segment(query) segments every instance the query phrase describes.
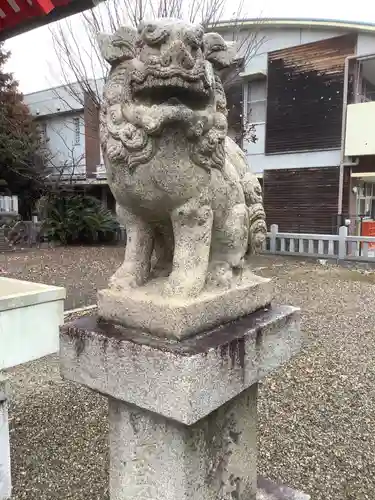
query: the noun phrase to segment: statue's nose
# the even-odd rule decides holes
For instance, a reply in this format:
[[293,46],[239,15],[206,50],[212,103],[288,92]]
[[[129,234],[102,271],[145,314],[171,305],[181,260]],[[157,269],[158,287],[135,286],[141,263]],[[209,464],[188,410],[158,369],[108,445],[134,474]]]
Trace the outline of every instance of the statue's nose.
[[191,54],[185,44],[178,40],[173,42],[173,43],[162,57],[163,63],[166,66],[176,66],[181,67],[185,69],[192,69],[194,65],[194,60]]

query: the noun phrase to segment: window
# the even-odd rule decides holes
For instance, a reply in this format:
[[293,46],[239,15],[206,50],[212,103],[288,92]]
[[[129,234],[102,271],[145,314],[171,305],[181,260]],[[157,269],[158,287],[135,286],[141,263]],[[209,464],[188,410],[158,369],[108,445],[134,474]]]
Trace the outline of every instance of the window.
[[81,141],[80,122],[80,118],[78,117],[73,119],[74,133],[74,143],[75,145],[79,145]]
[[361,216],[374,217],[375,215],[374,209],[375,209],[374,203],[375,199],[375,183],[363,183],[355,187],[357,187],[356,199],[357,197],[357,214]]
[[47,126],[46,122],[41,122],[40,125],[40,139],[42,144],[45,144],[47,140]]
[[246,111],[247,121],[249,123],[255,124],[260,123],[265,123],[266,119],[266,107],[267,97],[266,80],[256,80],[248,83],[247,90],[247,99],[246,103],[247,107]]

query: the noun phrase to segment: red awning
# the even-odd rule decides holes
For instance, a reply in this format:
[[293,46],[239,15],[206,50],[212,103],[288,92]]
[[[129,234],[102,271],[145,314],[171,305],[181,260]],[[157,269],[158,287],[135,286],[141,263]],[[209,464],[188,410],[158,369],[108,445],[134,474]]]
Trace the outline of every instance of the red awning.
[[31,18],[41,16],[48,14],[56,7],[69,4],[71,0],[0,0],[0,31],[7,30],[23,23]]
[[102,0],[0,0],[0,42],[12,37],[30,30],[56,21],[91,8]]

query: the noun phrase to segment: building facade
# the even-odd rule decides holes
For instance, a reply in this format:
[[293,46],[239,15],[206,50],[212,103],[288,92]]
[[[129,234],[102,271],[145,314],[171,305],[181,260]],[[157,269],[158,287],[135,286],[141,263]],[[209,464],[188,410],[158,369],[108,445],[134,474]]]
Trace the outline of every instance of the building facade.
[[[257,142],[244,144],[252,169],[262,178],[268,224],[277,223],[282,231],[326,233],[336,232],[339,224],[350,221],[351,233],[361,232],[361,220],[375,217],[374,187],[375,157],[375,142],[372,128],[375,94],[375,26],[348,22],[310,20],[274,19],[273,20],[245,21],[241,26],[241,38],[246,38],[251,30],[256,31],[258,40],[257,51],[246,63],[243,72],[244,119],[254,124]],[[223,23],[219,28],[230,39],[230,26]]]
[[[252,169],[262,179],[268,224],[277,223],[282,231],[325,233],[336,232],[337,226],[350,219],[351,232],[361,231],[361,219],[375,217],[375,136],[372,131],[372,119],[375,108],[375,26],[348,22],[280,19],[244,21],[235,25],[243,48],[250,32],[256,49],[250,58],[245,58],[241,75],[242,81],[242,118],[255,126],[256,143],[244,140],[243,146]],[[44,121],[51,150],[59,150],[60,165],[70,168],[73,161],[80,163],[75,180],[91,186],[100,186],[103,199],[109,196],[105,183],[105,170],[100,153],[98,133],[98,117],[90,107],[90,99],[82,95],[75,107],[55,98],[62,93],[54,89],[29,95],[24,98],[37,119]],[[233,39],[233,25],[224,22],[215,27],[228,40]],[[78,142],[78,129],[82,135]]]
[[[99,115],[98,110],[88,93],[84,92],[81,85],[73,84],[68,87],[63,86],[44,90],[25,95],[24,100],[39,125],[43,141],[47,150],[47,164],[48,174],[52,182],[57,183],[62,187],[69,187],[98,197],[110,208],[114,210],[115,203],[107,184],[104,165],[100,147],[99,134]],[[103,80],[98,80],[89,86],[101,93],[103,85]]]

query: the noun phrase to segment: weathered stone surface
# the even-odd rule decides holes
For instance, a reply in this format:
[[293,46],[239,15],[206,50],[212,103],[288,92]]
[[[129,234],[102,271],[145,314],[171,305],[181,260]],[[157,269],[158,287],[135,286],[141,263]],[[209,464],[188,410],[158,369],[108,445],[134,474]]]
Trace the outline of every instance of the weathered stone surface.
[[110,441],[110,500],[212,500],[228,498],[240,500],[255,500],[257,479],[256,474],[256,404],[257,386],[256,384],[193,425],[187,426],[115,400],[109,399]]
[[256,500],[310,500],[310,496],[300,491],[295,490],[286,486],[281,485],[277,485],[270,481],[260,477],[258,477],[258,490]]
[[158,336],[181,339],[251,313],[271,303],[272,297],[272,287],[269,279],[251,275],[248,281],[242,280],[241,285],[225,290],[204,292],[198,297],[165,297],[159,296],[150,284],[134,290],[128,295],[124,295],[122,291],[108,289],[99,292],[98,311],[99,315],[128,327],[141,328]]
[[189,425],[193,424],[232,399],[284,363],[300,350],[302,339],[299,326],[299,310],[288,305],[260,311],[202,334],[178,342],[155,337],[141,331],[107,323],[98,323],[95,317],[82,318],[62,328],[60,338],[60,359],[62,376],[87,386],[120,401],[126,402]]
[[0,500],[8,500],[11,496],[11,485],[10,454],[9,431],[8,414],[7,391],[8,393],[7,384],[7,380],[0,372]]
[[[223,291],[248,285],[247,278],[242,279],[248,266],[245,257],[260,248],[265,240],[266,228],[261,187],[255,175],[249,172],[244,153],[227,135],[226,100],[220,77],[221,70],[231,65],[234,51],[219,34],[205,33],[201,25],[192,25],[176,19],[158,19],[148,23],[143,21],[137,29],[122,27],[112,35],[99,35],[99,45],[103,56],[112,68],[104,90],[101,118],[101,141],[109,185],[117,202],[119,219],[127,228],[127,242],[124,262],[112,278],[109,286],[114,294],[106,292],[98,297],[100,313],[104,319],[115,318],[123,324],[130,320],[124,304],[129,307],[134,291],[145,294],[144,302],[149,302],[158,297],[200,298],[207,292],[229,300],[226,309],[230,307],[231,295],[222,295]],[[255,295],[253,305],[249,297],[242,305],[245,315],[257,307]],[[140,315],[132,314],[132,321],[143,327]],[[145,287],[149,282],[155,291],[151,296]],[[157,311],[162,321],[164,312]]]

